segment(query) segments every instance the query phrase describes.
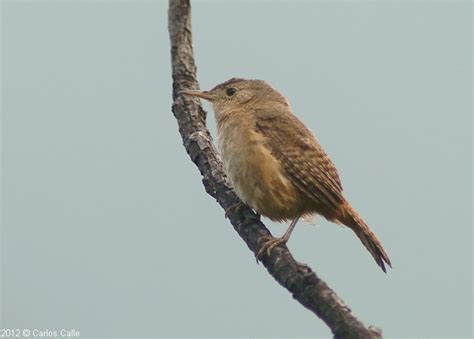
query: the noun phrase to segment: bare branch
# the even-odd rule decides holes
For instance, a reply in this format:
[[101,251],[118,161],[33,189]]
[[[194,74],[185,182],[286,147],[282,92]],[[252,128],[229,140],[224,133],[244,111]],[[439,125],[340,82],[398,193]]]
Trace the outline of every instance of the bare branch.
[[[224,173],[222,162],[212,143],[211,137],[205,123],[206,113],[202,108],[198,100],[178,94],[180,90],[200,88],[196,79],[196,68],[193,56],[190,8],[189,0],[170,0],[168,13],[173,84],[173,103],[172,110],[178,122],[180,133],[187,152],[202,174],[205,189],[225,210],[239,201],[228,182]],[[297,263],[286,246],[274,248],[270,257],[265,256],[263,260],[264,265],[275,280],[292,293],[294,298],[324,321],[329,327],[336,338],[381,338],[381,331],[374,328],[366,328],[352,313],[339,297],[308,267]],[[244,208],[237,211],[230,211],[228,215],[234,228],[252,252],[257,253],[261,237],[270,235],[269,231],[260,221],[256,214],[250,208]]]

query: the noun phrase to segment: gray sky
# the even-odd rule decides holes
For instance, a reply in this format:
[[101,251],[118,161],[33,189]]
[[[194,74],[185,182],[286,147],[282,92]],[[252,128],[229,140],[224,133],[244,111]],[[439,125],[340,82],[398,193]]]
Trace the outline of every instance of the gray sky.
[[[184,151],[171,110],[171,83],[166,1],[2,1],[2,14],[2,209],[2,263],[1,328],[80,329],[82,337],[163,337],[170,336],[229,337],[329,337],[329,331],[322,322],[292,299],[264,270],[224,218],[224,212],[204,191],[199,173]],[[296,113],[314,132],[337,165],[348,198],[381,239],[395,267],[384,275],[352,232],[319,218],[316,226],[300,223],[288,245],[298,260],[311,265],[365,323],[380,326],[388,337],[471,337],[472,308],[472,143],[472,97],[471,2],[309,2],[197,2],[193,2],[194,47],[201,87],[207,89],[233,76],[265,79],[286,95]],[[276,236],[282,234],[286,226],[265,222]],[[209,111],[209,126],[215,132],[213,116]]]

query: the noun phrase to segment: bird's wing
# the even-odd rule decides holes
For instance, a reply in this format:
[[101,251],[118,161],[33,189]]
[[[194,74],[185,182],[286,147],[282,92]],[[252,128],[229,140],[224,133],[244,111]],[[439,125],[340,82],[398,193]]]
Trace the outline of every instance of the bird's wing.
[[270,112],[263,110],[257,110],[256,115],[256,123],[255,127],[257,132],[263,135],[266,145],[274,156],[280,161],[285,171],[295,186],[301,191],[316,202],[325,205],[330,208],[337,208],[344,200],[342,193],[342,186],[336,169],[333,163],[312,134],[300,120],[291,113],[279,111],[277,110]]

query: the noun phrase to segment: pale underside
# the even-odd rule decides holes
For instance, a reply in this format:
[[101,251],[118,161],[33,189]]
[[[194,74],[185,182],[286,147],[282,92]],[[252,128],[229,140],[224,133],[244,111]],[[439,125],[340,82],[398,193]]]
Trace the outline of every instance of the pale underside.
[[[329,212],[334,206],[327,206],[326,199],[318,199],[301,189],[284,166],[269,146],[269,137],[255,128],[255,122],[249,121],[245,123],[238,119],[229,119],[225,124],[221,124],[219,130],[219,146],[223,159],[228,177],[241,200],[262,215],[276,221],[287,221],[300,216],[311,222],[315,213],[321,214],[330,220],[335,219]],[[317,153],[312,161],[317,161]],[[296,163],[302,158],[295,158]],[[308,164],[309,167],[315,164]],[[308,138],[308,142],[313,141]]]

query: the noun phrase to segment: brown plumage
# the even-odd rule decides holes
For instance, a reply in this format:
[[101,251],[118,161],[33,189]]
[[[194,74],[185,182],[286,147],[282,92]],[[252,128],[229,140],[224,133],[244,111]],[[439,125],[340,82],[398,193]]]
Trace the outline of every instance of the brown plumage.
[[345,225],[353,230],[384,272],[385,264],[392,265],[381,243],[363,220],[343,196],[341,182],[334,164],[310,131],[292,112],[287,100],[277,91],[265,82],[260,80],[249,80],[233,78],[206,92],[192,91],[185,91],[181,93],[201,97],[211,102],[216,116],[219,138],[219,148],[222,155],[227,174],[241,200],[262,215],[277,221],[293,220],[283,238],[272,239],[265,243],[257,255],[259,257],[265,252],[269,253],[277,245],[286,242],[300,217],[316,213],[322,215],[328,220]]

